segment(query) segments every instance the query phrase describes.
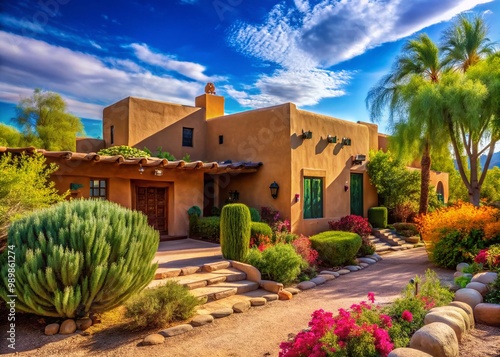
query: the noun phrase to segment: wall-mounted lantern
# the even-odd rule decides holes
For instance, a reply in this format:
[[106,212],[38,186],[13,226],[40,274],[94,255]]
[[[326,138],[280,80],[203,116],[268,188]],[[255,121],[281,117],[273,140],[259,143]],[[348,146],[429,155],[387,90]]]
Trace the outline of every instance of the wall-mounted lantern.
[[75,183],[70,183],[70,190],[73,191],[79,190],[79,189],[84,187],[84,185],[83,184]]
[[337,141],[337,136],[327,135],[327,142],[330,143],[336,143]]
[[163,176],[163,170],[159,168],[156,168],[154,171],[154,175],[157,176]]
[[341,142],[343,146],[351,146],[351,139],[349,138],[343,137],[342,140],[342,142]]
[[344,185],[344,190],[346,193],[349,189],[349,183],[347,180]]
[[352,157],[353,166],[354,165],[358,165],[362,164],[362,162],[366,160],[366,155],[359,154]]
[[310,131],[306,131],[302,130],[301,138],[304,139],[312,139],[312,132]]
[[140,166],[138,170],[141,175],[143,174],[145,170],[142,166],[142,164],[140,164]]
[[269,186],[271,193],[271,195],[275,200],[278,196],[279,186],[275,180],[272,184],[271,182],[270,188]]
[[239,195],[240,193],[236,190],[232,191],[229,191],[229,201],[233,202],[237,202],[239,199]]

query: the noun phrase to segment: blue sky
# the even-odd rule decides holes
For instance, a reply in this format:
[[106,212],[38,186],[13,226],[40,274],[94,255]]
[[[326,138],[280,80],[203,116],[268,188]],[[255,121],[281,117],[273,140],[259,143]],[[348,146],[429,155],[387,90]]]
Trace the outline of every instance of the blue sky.
[[[351,121],[369,121],[364,101],[368,90],[387,72],[406,39],[420,32],[426,32],[438,43],[442,31],[457,14],[468,11],[483,14],[490,27],[490,39],[500,41],[500,0],[288,0],[284,1],[214,0],[122,1],[95,1],[61,0],[19,1],[4,0],[1,5],[0,24],[0,121],[6,121],[14,115],[13,106],[23,96],[30,96],[36,86],[63,94],[72,113],[86,119],[101,119],[103,108],[129,95],[194,106],[194,98],[203,93],[206,82],[215,82],[217,93],[226,97],[226,112],[231,113],[293,101],[300,108]],[[388,133],[389,129],[382,118],[379,130]]]

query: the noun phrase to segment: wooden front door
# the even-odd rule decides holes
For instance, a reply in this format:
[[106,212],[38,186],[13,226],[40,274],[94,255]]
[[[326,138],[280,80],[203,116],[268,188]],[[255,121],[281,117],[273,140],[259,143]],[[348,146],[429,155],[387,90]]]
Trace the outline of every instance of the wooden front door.
[[136,209],[144,213],[148,218],[148,224],[150,225],[163,234],[167,234],[168,232],[167,214],[168,208],[168,188],[164,187],[136,187]]

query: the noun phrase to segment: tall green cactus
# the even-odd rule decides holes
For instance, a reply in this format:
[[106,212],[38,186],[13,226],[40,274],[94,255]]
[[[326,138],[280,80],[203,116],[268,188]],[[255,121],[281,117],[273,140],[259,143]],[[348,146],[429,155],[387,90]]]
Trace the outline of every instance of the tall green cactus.
[[220,219],[220,241],[222,253],[225,258],[239,261],[243,261],[247,254],[249,249],[250,236],[251,232],[251,217],[250,212],[247,206],[243,204],[228,204],[223,207]]
[[[102,312],[120,305],[134,293],[143,289],[153,278],[158,265],[152,262],[159,243],[159,233],[147,224],[147,218],[140,213],[129,210],[109,201],[85,200],[76,200],[62,203],[32,214],[13,223],[9,230],[8,239],[9,248],[1,256],[0,297],[7,301],[7,295],[17,295],[16,310],[44,316],[63,317],[71,318],[85,316],[90,312]],[[9,291],[7,261],[10,249],[15,253],[15,292]]]

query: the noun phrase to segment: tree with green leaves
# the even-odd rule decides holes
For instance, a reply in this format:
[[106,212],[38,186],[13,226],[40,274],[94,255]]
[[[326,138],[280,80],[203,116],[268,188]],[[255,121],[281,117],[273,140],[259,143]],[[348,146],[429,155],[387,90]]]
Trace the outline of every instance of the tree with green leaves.
[[487,171],[486,177],[481,191],[481,198],[485,200],[489,203],[495,202],[500,204],[500,167],[495,167]]
[[15,156],[8,154],[0,156],[0,251],[5,247],[8,229],[12,222],[32,211],[42,208],[48,207],[53,204],[64,200],[67,193],[61,195],[55,187],[55,183],[50,180],[50,175],[56,171],[58,167],[54,164],[48,166],[43,155],[37,154],[30,156],[24,154]]
[[11,126],[3,124],[0,124],[0,146],[13,147],[22,147],[24,144],[24,138],[22,134],[15,128]]
[[391,146],[399,155],[421,153],[420,167],[421,179],[419,213],[426,213],[428,209],[428,197],[431,161],[431,150],[433,146],[442,146],[447,144],[442,139],[443,135],[438,135],[444,126],[439,122],[440,116],[430,110],[424,105],[412,105],[412,98],[414,86],[411,81],[416,81],[427,86],[426,90],[432,91],[435,84],[439,82],[442,71],[442,64],[439,58],[439,47],[425,34],[421,34],[418,38],[409,40],[405,43],[401,55],[396,59],[391,73],[387,75],[374,87],[369,92],[366,99],[366,104],[370,112],[370,116],[373,121],[379,120],[385,108],[389,108],[389,119],[393,126]]
[[14,119],[17,124],[21,126],[27,143],[31,145],[49,150],[75,150],[76,146],[76,136],[84,134],[83,126],[79,118],[67,112],[67,104],[59,94],[42,90],[37,87],[31,97],[22,98],[16,108],[17,115]]

